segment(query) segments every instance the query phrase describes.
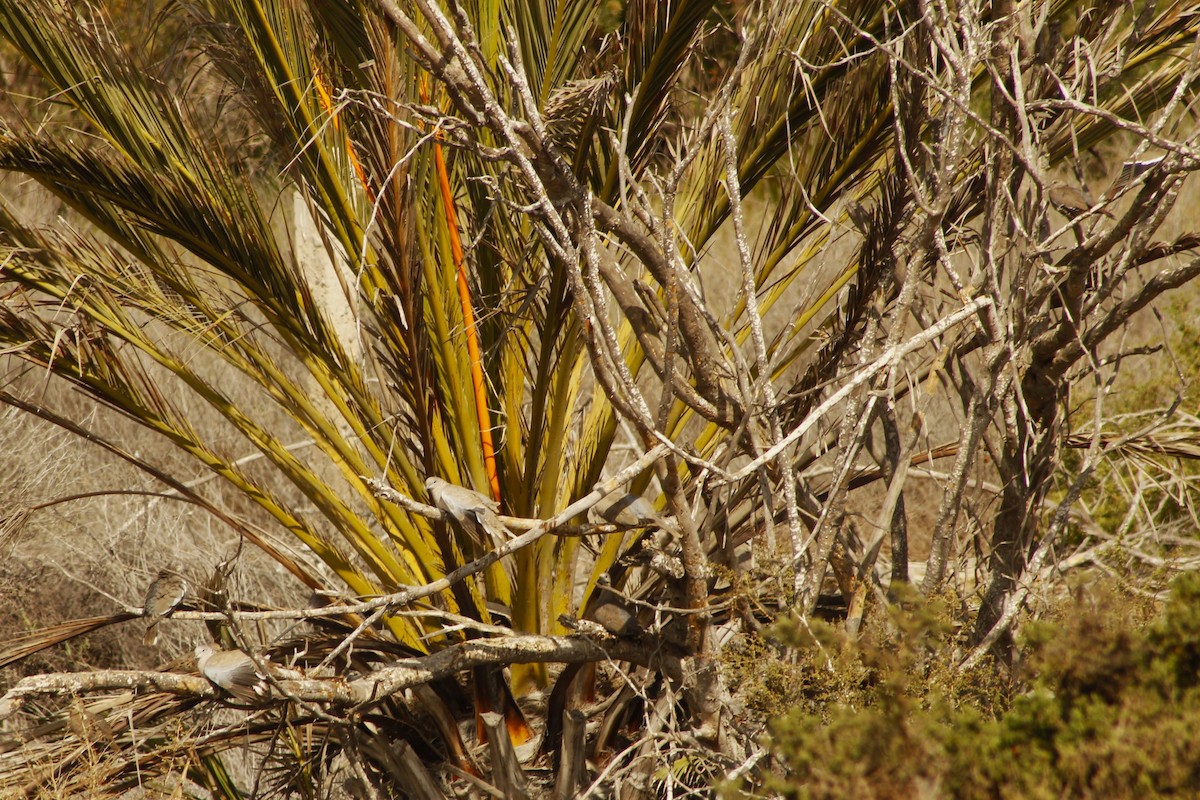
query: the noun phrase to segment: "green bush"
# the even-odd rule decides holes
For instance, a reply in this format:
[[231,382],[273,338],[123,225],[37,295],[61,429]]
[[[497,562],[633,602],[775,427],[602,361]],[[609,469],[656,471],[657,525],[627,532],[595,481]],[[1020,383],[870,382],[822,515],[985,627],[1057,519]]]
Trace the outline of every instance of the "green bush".
[[958,798],[1105,798],[1194,797],[1200,795],[1200,593],[1200,574],[1177,578],[1167,603],[1153,620],[1143,623],[1139,600],[1102,589],[1064,604],[1052,620],[1028,625],[1022,635],[1020,675],[1008,700],[993,667],[962,675],[953,668],[955,645],[944,608],[937,603],[891,606],[857,643],[829,628],[805,637],[793,624],[780,625],[773,633],[780,641],[800,648],[808,658],[823,650],[837,671],[857,676],[856,690],[828,696],[827,704],[801,703],[771,722],[769,744],[780,765],[763,786],[730,788],[726,796],[751,796],[763,791],[793,798],[953,797]]

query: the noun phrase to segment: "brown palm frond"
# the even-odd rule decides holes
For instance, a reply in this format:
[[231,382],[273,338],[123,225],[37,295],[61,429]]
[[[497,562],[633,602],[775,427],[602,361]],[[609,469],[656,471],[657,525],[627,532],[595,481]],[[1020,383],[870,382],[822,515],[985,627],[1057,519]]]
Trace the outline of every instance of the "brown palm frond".
[[1160,456],[1188,460],[1200,459],[1200,433],[1192,431],[1173,434],[1162,434],[1150,433],[1132,438],[1125,437],[1114,433],[1104,433],[1097,436],[1086,434],[1074,434],[1066,437],[1066,446],[1078,449],[1085,449],[1097,445],[1117,452],[1147,456]]
[[555,90],[547,100],[543,112],[547,132],[554,144],[561,147],[567,141],[576,142],[588,126],[594,124],[605,114],[610,98],[620,84],[621,78],[619,71],[611,69],[598,77],[578,79],[564,84]]
[[140,615],[129,612],[121,612],[113,614],[70,621],[28,632],[18,637],[0,643],[0,668],[16,663],[42,650],[109,626],[138,618]]

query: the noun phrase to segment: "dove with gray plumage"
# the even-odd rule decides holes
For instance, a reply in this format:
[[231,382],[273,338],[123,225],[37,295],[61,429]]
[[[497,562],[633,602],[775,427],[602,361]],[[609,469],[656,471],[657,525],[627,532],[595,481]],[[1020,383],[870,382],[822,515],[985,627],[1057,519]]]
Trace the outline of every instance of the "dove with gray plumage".
[[147,627],[143,642],[148,646],[156,646],[158,639],[158,625],[161,620],[170,616],[178,609],[187,593],[188,585],[182,575],[170,569],[161,569],[148,588],[143,608],[143,615],[147,620]]
[[607,573],[602,573],[597,579],[593,595],[583,616],[585,620],[593,621],[601,625],[609,634],[619,637],[636,639],[641,637],[646,631],[636,617],[636,607],[613,587]]
[[674,524],[657,511],[651,503],[643,497],[627,493],[615,492],[605,496],[589,509],[589,517],[596,523],[606,522],[626,528],[649,527],[657,527],[667,531],[675,531]]
[[259,701],[270,696],[270,688],[264,676],[250,656],[239,650],[228,651],[216,650],[210,645],[200,645],[195,650],[198,669],[201,675],[215,685],[225,690],[240,700],[251,702]]
[[81,740],[91,745],[101,743],[114,744],[116,740],[116,734],[114,728],[102,717],[83,704],[79,699],[75,697],[68,713],[67,726]]
[[433,505],[443,511],[481,548],[496,547],[511,539],[511,534],[498,517],[499,505],[493,500],[473,490],[452,484],[440,478],[430,476],[425,485]]

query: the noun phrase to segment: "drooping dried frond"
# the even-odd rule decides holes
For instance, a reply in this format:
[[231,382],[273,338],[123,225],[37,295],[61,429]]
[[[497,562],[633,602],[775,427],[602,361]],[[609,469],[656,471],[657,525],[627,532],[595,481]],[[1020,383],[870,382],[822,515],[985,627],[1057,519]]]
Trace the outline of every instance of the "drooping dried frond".
[[587,127],[603,119],[611,96],[620,87],[621,73],[614,68],[597,77],[575,80],[558,87],[549,97],[542,111],[548,134],[556,147],[568,142],[576,142]]

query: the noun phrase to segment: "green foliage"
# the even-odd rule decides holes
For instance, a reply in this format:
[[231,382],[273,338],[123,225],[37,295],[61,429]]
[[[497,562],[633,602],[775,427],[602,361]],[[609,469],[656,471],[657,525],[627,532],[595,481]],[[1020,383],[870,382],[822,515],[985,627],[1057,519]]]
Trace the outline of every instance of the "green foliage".
[[[770,777],[762,789],[795,798],[890,797],[1021,798],[1100,797],[1192,797],[1200,790],[1200,769],[1193,755],[1200,750],[1200,574],[1180,576],[1164,609],[1148,624],[1141,624],[1140,601],[1103,588],[1065,604],[1054,620],[1028,625],[1023,638],[1023,679],[1020,693],[999,707],[983,700],[997,695],[962,690],[973,678],[953,672],[953,639],[945,638],[945,612],[936,605],[889,609],[884,622],[856,643],[828,628],[811,636],[802,658],[812,660],[819,640],[836,671],[853,677],[844,684],[858,689],[799,705],[772,722],[770,742],[787,771]],[[782,640],[801,645],[805,639],[792,624],[776,628]]]

